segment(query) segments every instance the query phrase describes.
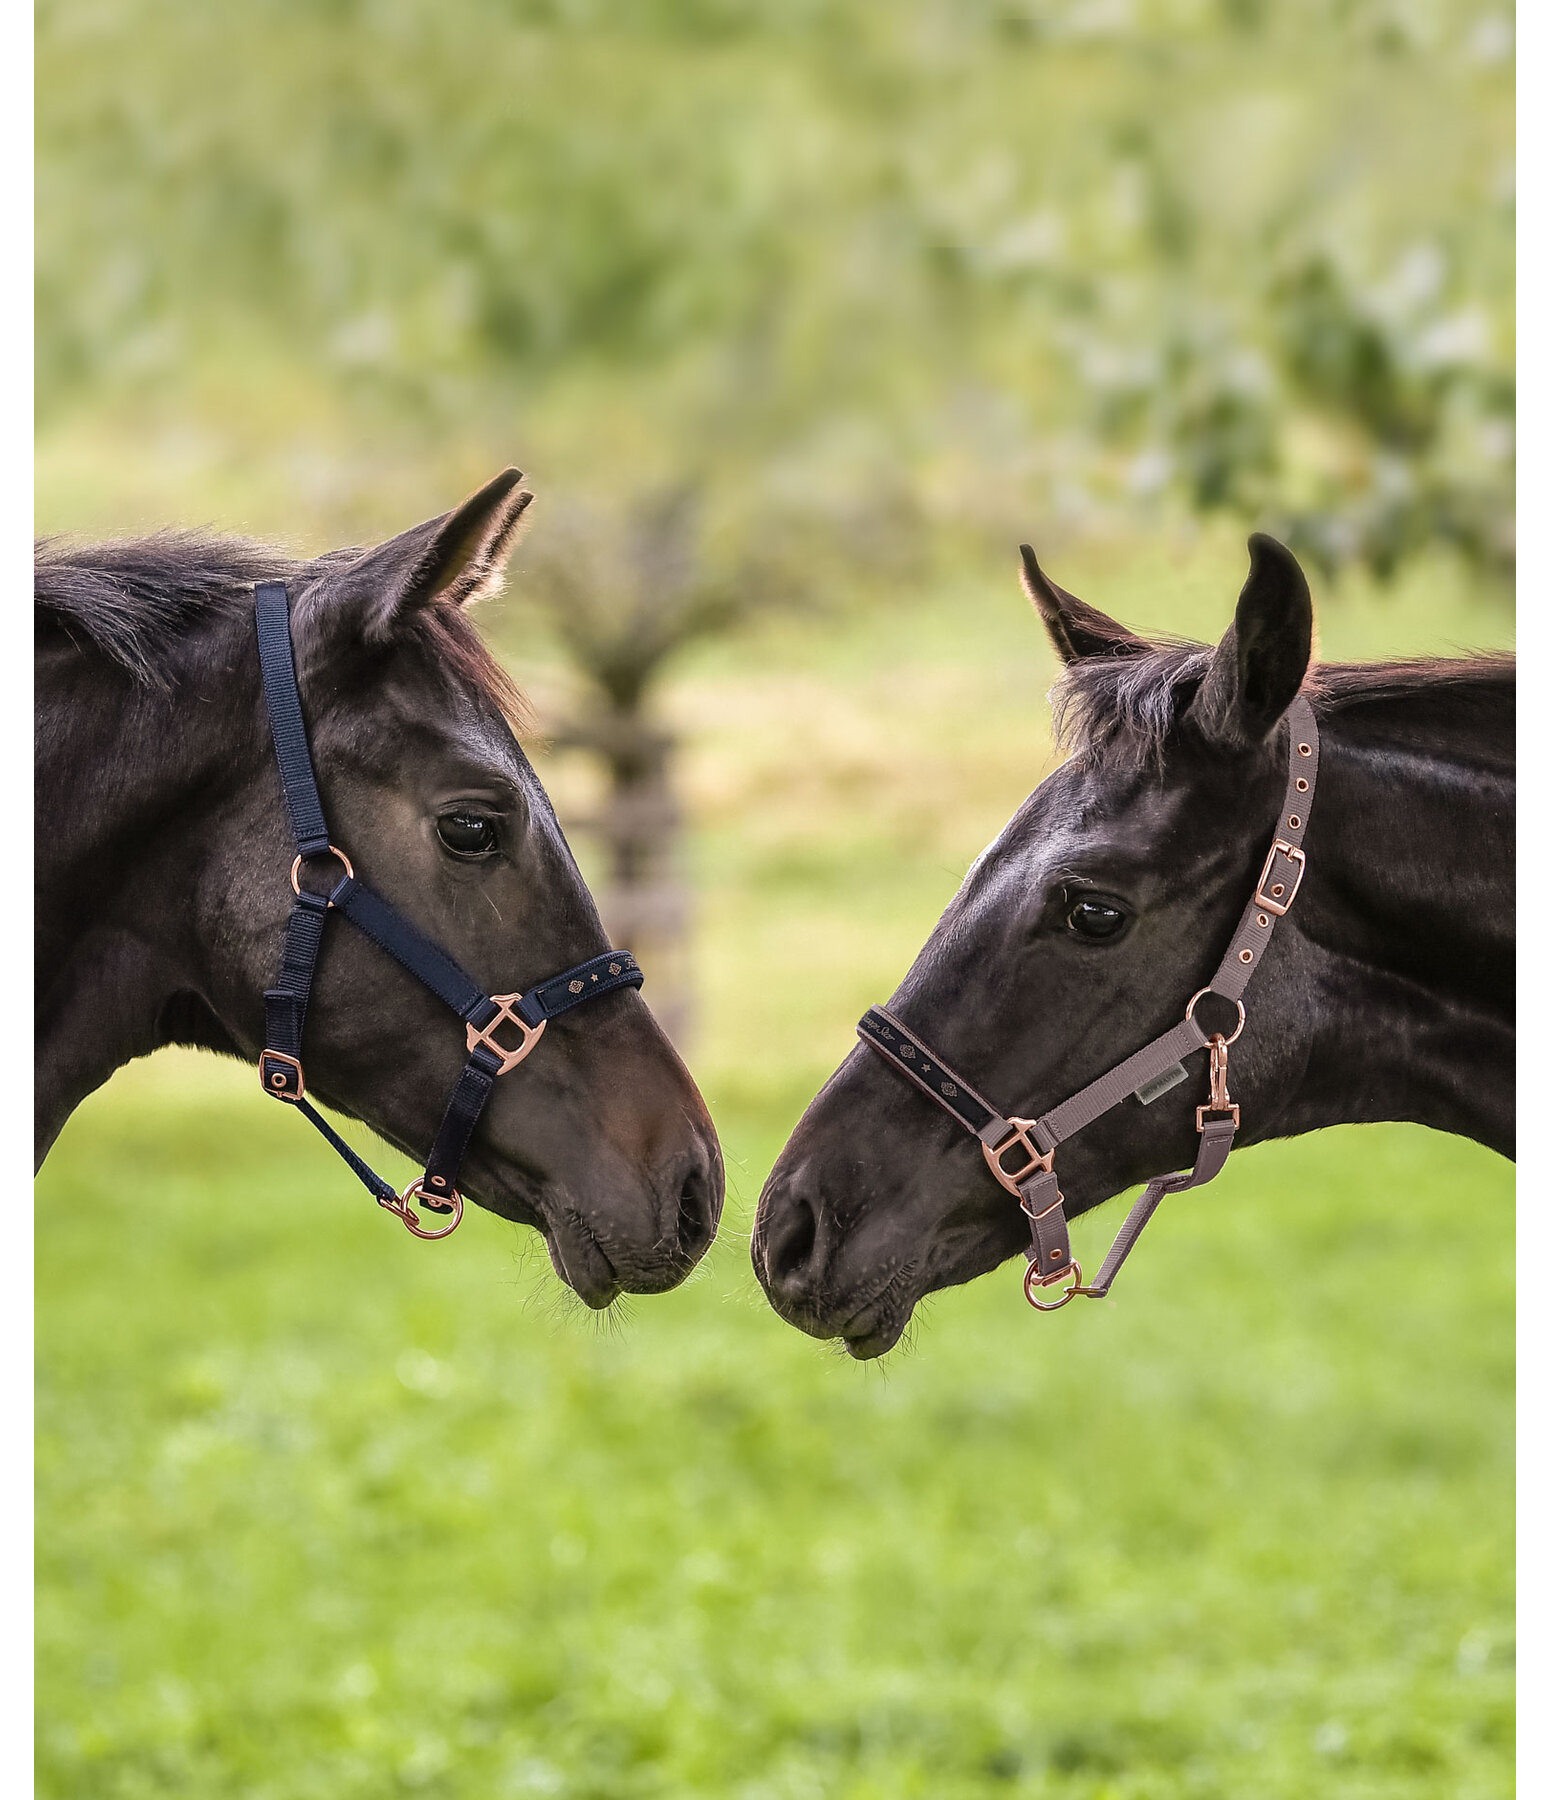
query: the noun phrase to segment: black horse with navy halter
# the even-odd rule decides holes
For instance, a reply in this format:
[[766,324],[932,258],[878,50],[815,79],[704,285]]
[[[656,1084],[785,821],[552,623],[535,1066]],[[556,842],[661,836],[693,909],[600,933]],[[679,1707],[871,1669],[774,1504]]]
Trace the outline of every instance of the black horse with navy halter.
[[[1303,841],[1316,782],[1319,739],[1311,704],[1300,694],[1289,707],[1290,769],[1277,831],[1258,882],[1226,954],[1207,987],[1193,995],[1179,1023],[1062,1103],[1036,1118],[1003,1117],[888,1010],[872,1007],[857,1025],[858,1036],[978,1140],[995,1178],[1018,1199],[1032,1227],[1024,1294],[1038,1310],[1055,1310],[1077,1295],[1104,1297],[1148,1220],[1166,1195],[1203,1185],[1221,1172],[1240,1122],[1227,1088],[1228,1049],[1244,1028],[1243,994],[1261,962],[1278,920],[1292,907],[1306,864]],[[1071,1258],[1067,1219],[1052,1160],[1059,1143],[1131,1096],[1148,1105],[1186,1079],[1182,1058],[1210,1047],[1209,1094],[1195,1112],[1200,1142],[1194,1168],[1155,1178],[1135,1203],[1092,1284],[1082,1285],[1080,1265]],[[1236,1006],[1236,1024],[1230,1035],[1205,1029],[1195,1018],[1198,1003],[1215,996]],[[1054,1301],[1040,1301],[1034,1293],[1070,1275],[1071,1282]],[[1005,1158],[1015,1152],[1021,1165],[1008,1170]]]
[[[536,1047],[549,1020],[600,996],[643,983],[642,971],[628,952],[608,951],[536,985],[523,994],[487,995],[460,966],[356,876],[347,856],[331,842],[317,787],[296,675],[287,588],[270,581],[255,587],[255,616],[265,697],[286,806],[297,847],[290,878],[296,900],[287,925],[279,981],[265,996],[265,1043],[259,1067],[265,1092],[295,1107],[314,1124],[384,1208],[395,1213],[418,1238],[441,1238],[455,1229],[464,1211],[457,1178],[470,1141],[497,1079],[513,1070]],[[301,1050],[303,1026],[326,916],[335,909],[448,1005],[465,1022],[468,1059],[452,1091],[423,1173],[400,1193],[373,1171],[343,1140],[306,1099]],[[333,857],[344,872],[326,896],[300,887],[301,865],[324,855]],[[447,1224],[431,1229],[416,1216],[415,1202],[430,1212],[450,1216]],[[510,1050],[495,1035],[509,1023],[521,1036]]]

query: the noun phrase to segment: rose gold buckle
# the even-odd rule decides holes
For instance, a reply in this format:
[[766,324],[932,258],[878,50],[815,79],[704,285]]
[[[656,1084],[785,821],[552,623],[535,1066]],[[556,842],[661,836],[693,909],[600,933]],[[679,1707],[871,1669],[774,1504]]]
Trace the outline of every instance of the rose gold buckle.
[[[330,844],[324,853],[337,859],[344,869],[346,878],[353,879],[353,867],[345,852]],[[299,897],[301,892],[299,876],[304,858],[299,854],[293,861],[290,873],[290,881],[294,891]],[[328,906],[334,905],[330,898]]]
[[[1012,1132],[994,1148],[982,1143],[982,1152],[988,1165],[1000,1184],[1021,1201],[1020,1184],[1036,1173],[1049,1171],[1053,1165],[1053,1148],[1048,1152],[1040,1152],[1030,1135],[1034,1121],[1013,1117],[1007,1120]],[[1014,1147],[1021,1147],[1028,1159],[1026,1166],[1014,1175],[1006,1170],[1002,1160],[1005,1154]]]
[[1032,1223],[1036,1223],[1041,1221],[1064,1206],[1064,1196],[1057,1186],[1055,1200],[1042,1211],[1037,1213],[1029,1212],[1026,1200],[1021,1200],[1022,1207]]
[[[304,1067],[296,1057],[266,1048],[261,1054],[260,1062],[261,1084],[266,1094],[287,1100],[299,1099],[305,1091]],[[265,1073],[265,1064],[281,1063],[295,1072],[295,1090],[290,1089],[283,1074],[277,1070],[271,1075]]]
[[[1079,1294],[1086,1294],[1088,1290],[1081,1285],[1082,1270],[1079,1263],[1073,1260],[1066,1269],[1053,1272],[1049,1277],[1039,1277],[1035,1264],[1029,1263],[1023,1279],[1025,1297],[1030,1305],[1041,1312],[1052,1312],[1061,1308]],[[1051,1301],[1043,1301],[1035,1297],[1034,1289],[1049,1286],[1069,1274],[1072,1278],[1071,1285],[1063,1290]]]
[[422,1187],[423,1177],[411,1182],[400,1195],[379,1199],[378,1204],[398,1217],[411,1233],[422,1240],[433,1241],[449,1236],[460,1224],[463,1214],[463,1200],[459,1191],[453,1190],[450,1196],[451,1218],[447,1223],[437,1228],[427,1228],[414,1211],[414,1203],[425,1199]]
[[[489,996],[499,1009],[494,1017],[482,1028],[467,1024],[467,1048],[470,1053],[482,1046],[501,1060],[497,1075],[507,1074],[522,1062],[536,1046],[546,1027],[547,1020],[541,1020],[537,1026],[531,1026],[513,1010],[523,997],[520,993]],[[521,1042],[515,1050],[507,1050],[494,1038],[494,1031],[504,1022],[514,1023],[523,1034]]]
[[1208,1105],[1196,1106],[1196,1125],[1197,1133],[1203,1133],[1205,1126],[1205,1115],[1209,1112],[1219,1112],[1223,1114],[1230,1114],[1234,1130],[1238,1130],[1240,1123],[1240,1110],[1238,1105],[1234,1103],[1224,1108],[1214,1108]]
[[[1254,903],[1279,917],[1286,914],[1295,900],[1306,866],[1305,851],[1278,837],[1271,847],[1254,894]],[[1278,855],[1284,857],[1295,866],[1289,893],[1284,882],[1277,883],[1270,894],[1264,891],[1272,872]]]

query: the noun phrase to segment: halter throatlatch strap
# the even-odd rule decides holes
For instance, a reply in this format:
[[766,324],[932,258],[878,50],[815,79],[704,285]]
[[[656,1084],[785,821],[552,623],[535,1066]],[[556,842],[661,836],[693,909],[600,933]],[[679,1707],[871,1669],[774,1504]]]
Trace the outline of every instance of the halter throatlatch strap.
[[[870,1008],[856,1027],[860,1039],[950,1115],[965,1131],[979,1139],[990,1171],[1018,1200],[1031,1226],[1025,1293],[1039,1310],[1053,1310],[1077,1295],[1106,1296],[1123,1263],[1163,1197],[1207,1184],[1221,1171],[1233,1146],[1240,1117],[1227,1088],[1228,1049],[1244,1028],[1243,998],[1278,925],[1297,897],[1306,864],[1303,843],[1316,784],[1320,743],[1312,706],[1299,694],[1288,710],[1288,778],[1270,849],[1230,944],[1210,983],[1190,1000],[1183,1020],[1038,1118],[1004,1117],[885,1007]],[[1183,1079],[1183,1059],[1208,1046],[1212,1052],[1209,1100],[1195,1109],[1199,1146],[1193,1168],[1152,1179],[1129,1213],[1094,1281],[1084,1285],[1070,1250],[1068,1224],[1052,1161],[1057,1145],[1131,1096],[1148,1105]],[[1197,1004],[1209,994],[1236,1005],[1238,1017],[1233,1033],[1209,1032],[1195,1019]],[[1071,1276],[1054,1301],[1039,1301],[1034,1291]]]
[[[287,924],[278,983],[265,993],[265,1045],[259,1061],[264,1092],[295,1107],[315,1126],[378,1201],[420,1238],[446,1237],[461,1219],[463,1202],[457,1184],[462,1163],[496,1080],[516,1067],[537,1045],[549,1020],[601,996],[643,983],[643,975],[630,953],[609,950],[538,984],[523,994],[487,995],[459,964],[355,874],[348,858],[330,840],[311,757],[295,668],[288,591],[283,583],[259,583],[255,589],[255,616],[264,693],[286,807],[298,853],[290,873],[296,900]],[[423,1175],[400,1194],[353,1151],[307,1099],[300,1045],[327,915],[335,910],[445,1003],[466,1025],[468,1058],[450,1096]],[[326,895],[300,885],[302,864],[323,856],[333,856],[342,872]],[[430,1228],[416,1216],[415,1206],[451,1217],[446,1225]]]

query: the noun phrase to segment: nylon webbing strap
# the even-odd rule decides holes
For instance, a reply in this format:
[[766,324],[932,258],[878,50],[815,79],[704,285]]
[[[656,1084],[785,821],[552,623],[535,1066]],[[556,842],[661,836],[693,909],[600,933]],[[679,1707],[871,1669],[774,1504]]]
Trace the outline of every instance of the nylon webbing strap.
[[329,1124],[307,1099],[303,1097],[288,1102],[313,1124],[379,1202],[396,1202],[398,1198],[396,1189],[373,1171],[370,1167]]
[[[1207,987],[1195,1000],[1214,994],[1241,1006],[1243,995],[1262,961],[1277,925],[1296,899],[1307,861],[1302,848],[1317,779],[1319,738],[1312,705],[1299,693],[1287,711],[1289,774],[1264,865],[1227,951]],[[1026,1157],[1011,1141],[1015,1127],[887,1009],[873,1006],[857,1025],[858,1037],[992,1151],[999,1145]],[[1183,1020],[1024,1128],[1043,1155],[1212,1041],[1212,1034],[1195,1019],[1194,1002]],[[1072,1289],[1095,1298],[1105,1295],[1145,1226],[1165,1196],[1208,1184],[1225,1164],[1236,1134],[1236,1113],[1201,1109],[1198,1152],[1193,1168],[1153,1179],[1133,1206],[1094,1281]],[[1027,1257],[1042,1286],[1072,1266],[1066,1216],[1053,1169],[1035,1168],[1017,1190],[1032,1232]]]
[[1224,1119],[1208,1120],[1202,1128],[1196,1162],[1191,1170],[1155,1178],[1132,1208],[1109,1250],[1094,1281],[1084,1284],[1083,1292],[1097,1299],[1106,1296],[1118,1272],[1152,1215],[1166,1196],[1207,1184],[1221,1171],[1233,1146],[1236,1130],[1229,1115]]
[[1206,1045],[1208,1036],[1193,1019],[1184,1020],[1036,1121],[1052,1148],[1118,1104],[1161,1072]]
[[328,906],[327,899],[304,891],[297,899],[287,923],[280,971],[275,988],[265,992],[266,1041],[270,1047],[292,1056],[299,1056],[305,1013],[319,953]]
[[290,628],[288,591],[283,583],[267,582],[255,586],[255,617],[264,693],[285,801],[297,847],[304,858],[322,853],[329,848],[329,835],[316,783],[298,687]]
[[475,1129],[497,1081],[500,1067],[493,1053],[481,1045],[472,1052],[453,1089],[426,1164],[421,1190],[427,1205],[437,1212],[450,1205],[450,1197],[456,1190],[459,1173]]
[[1294,900],[1306,864],[1302,847],[1315,790],[1319,753],[1319,737],[1311,704],[1299,693],[1288,712],[1289,740],[1289,772],[1275,833],[1262,875],[1245,909],[1230,946],[1211,981],[1211,991],[1239,1001],[1258,968],[1277,924]]
[[1068,1224],[1055,1172],[1052,1168],[1038,1171],[1018,1188],[1020,1204],[1029,1224],[1031,1240],[1026,1253],[1035,1273],[1043,1280],[1054,1280],[1072,1266]]
[[333,905],[358,929],[447,1004],[463,1020],[482,1025],[494,1014],[495,1006],[477,983],[453,960],[372,889],[352,875],[343,878],[329,897]]

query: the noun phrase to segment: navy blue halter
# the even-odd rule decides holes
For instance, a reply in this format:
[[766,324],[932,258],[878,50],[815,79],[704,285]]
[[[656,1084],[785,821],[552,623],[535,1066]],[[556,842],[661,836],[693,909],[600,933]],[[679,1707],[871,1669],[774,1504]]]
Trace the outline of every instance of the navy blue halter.
[[[290,880],[297,899],[286,927],[278,985],[265,992],[265,1046],[259,1062],[263,1091],[295,1107],[317,1128],[379,1202],[420,1238],[448,1236],[461,1219],[464,1204],[457,1183],[462,1161],[496,1081],[516,1067],[536,1046],[549,1020],[600,996],[643,983],[643,974],[630,953],[611,950],[539,983],[523,994],[487,995],[463,969],[377,893],[355,877],[348,857],[331,842],[317,787],[295,668],[288,593],[284,583],[268,582],[255,587],[255,616],[264,690],[285,802],[297,849]],[[336,910],[447,1004],[465,1024],[469,1056],[450,1097],[422,1176],[400,1194],[351,1149],[306,1098],[301,1049],[304,1020],[328,911]],[[299,886],[303,863],[331,855],[344,872],[326,895]],[[451,1216],[447,1224],[431,1229],[416,1216],[415,1203],[432,1213]],[[496,1035],[509,1024],[521,1040],[510,1049]]]

